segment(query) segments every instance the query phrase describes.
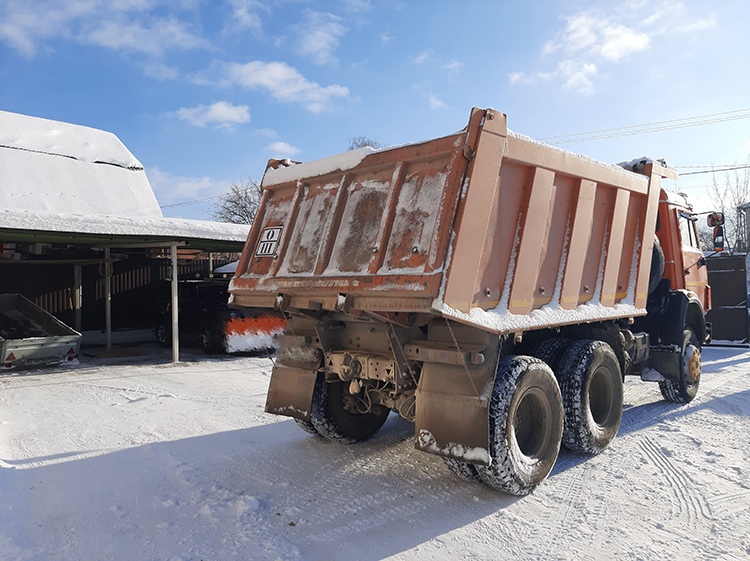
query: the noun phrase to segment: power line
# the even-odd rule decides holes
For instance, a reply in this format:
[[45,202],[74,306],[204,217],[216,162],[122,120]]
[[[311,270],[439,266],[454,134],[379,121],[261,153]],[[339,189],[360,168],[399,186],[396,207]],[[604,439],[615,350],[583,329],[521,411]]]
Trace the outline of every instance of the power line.
[[738,170],[745,169],[750,169],[750,165],[745,165],[741,166],[727,167],[724,168],[699,171],[683,173],[680,173],[680,177],[692,175],[697,175],[701,174],[714,173],[726,171]]
[[214,196],[210,197],[196,200],[186,201],[165,205],[160,205],[161,209],[171,208],[190,205],[203,203],[220,198],[220,196]]
[[700,165],[673,165],[673,167],[680,169],[714,169],[720,172],[724,168],[732,167],[737,165],[737,163],[732,164],[726,164],[718,165],[720,164]]
[[[649,123],[564,135],[557,135],[537,139],[555,145],[605,139],[656,132],[731,121],[750,118],[750,108],[748,108],[684,118],[653,122]],[[681,173],[681,176],[695,175],[743,169],[750,169],[750,166],[676,166],[680,168],[695,168],[699,169],[711,167],[714,169],[693,172]],[[159,206],[163,209],[172,208],[203,203],[220,198],[220,195],[207,198],[164,205]]]
[[750,108],[702,115],[691,117],[661,121],[621,127],[564,135],[558,135],[538,139],[555,145],[604,139],[649,133],[724,122],[750,118]]

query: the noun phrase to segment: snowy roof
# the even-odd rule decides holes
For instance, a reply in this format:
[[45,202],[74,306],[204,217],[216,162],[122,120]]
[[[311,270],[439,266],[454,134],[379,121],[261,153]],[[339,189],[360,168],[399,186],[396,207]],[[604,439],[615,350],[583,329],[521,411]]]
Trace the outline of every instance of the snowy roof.
[[142,165],[114,134],[92,128],[0,111],[0,229],[83,234],[101,236],[125,236],[244,242],[249,230],[249,226],[204,221],[164,218]]

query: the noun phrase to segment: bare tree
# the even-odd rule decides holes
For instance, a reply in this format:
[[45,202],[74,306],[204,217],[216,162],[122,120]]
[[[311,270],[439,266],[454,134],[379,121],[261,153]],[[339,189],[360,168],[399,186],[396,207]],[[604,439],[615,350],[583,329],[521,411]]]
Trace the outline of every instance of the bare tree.
[[218,221],[239,224],[252,224],[255,217],[260,202],[262,191],[260,184],[250,178],[244,182],[230,183],[228,191],[221,195],[213,207],[212,214],[213,218]]
[[748,157],[744,165],[738,164],[733,169],[724,171],[722,177],[717,170],[713,175],[712,185],[709,189],[709,195],[716,210],[723,212],[725,216],[725,239],[733,249],[746,250],[742,246],[747,244],[745,228],[745,220],[744,211],[738,207],[750,202],[750,157]]
[[357,136],[348,138],[348,150],[350,151],[365,147],[371,147],[375,149],[379,149],[385,147],[380,141],[376,140],[363,136]]
[[706,226],[704,222],[699,221],[697,229],[698,229],[698,236],[702,250],[706,252],[714,252],[714,247],[713,234],[711,230]]

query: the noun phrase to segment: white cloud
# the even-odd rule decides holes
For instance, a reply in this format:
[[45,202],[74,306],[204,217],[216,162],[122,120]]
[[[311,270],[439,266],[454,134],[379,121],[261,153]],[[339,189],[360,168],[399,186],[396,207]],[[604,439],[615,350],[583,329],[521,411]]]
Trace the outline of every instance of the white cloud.
[[715,14],[709,16],[698,20],[685,22],[675,27],[674,30],[677,33],[690,33],[715,28],[717,23],[717,18]]
[[271,157],[279,159],[289,158],[301,152],[300,149],[287,143],[287,142],[278,141],[272,143],[265,148],[264,151],[271,153]]
[[163,55],[168,49],[190,50],[198,48],[210,48],[210,43],[189,31],[183,23],[177,20],[157,20],[152,22],[152,26],[144,26],[137,22],[113,21],[102,22],[98,27],[81,38],[82,42],[96,45],[111,49],[142,53],[159,57]]
[[651,14],[643,19],[644,26],[652,27],[661,26],[661,28],[653,30],[654,35],[661,34],[679,34],[716,28],[717,18],[715,14],[702,14],[697,18],[690,15],[685,4],[682,0],[662,0],[658,2],[651,0],[631,0],[624,5],[623,9],[641,13],[647,10],[652,10]]
[[447,104],[434,94],[429,94],[429,100],[430,108],[434,110],[437,109],[445,109],[448,107]]
[[568,60],[563,60],[558,67],[559,72],[565,80],[564,89],[571,90],[584,94],[594,94],[595,88],[593,78],[597,76],[597,68],[595,64]]
[[554,37],[543,44],[541,52],[545,58],[558,58],[554,71],[516,72],[509,74],[510,84],[537,84],[557,78],[561,80],[563,89],[589,95],[595,92],[600,68],[624,62],[632,56],[650,50],[656,37],[693,32],[713,28],[717,24],[715,15],[692,18],[688,15],[684,2],[676,0],[631,0],[613,8],[612,14],[597,10],[583,11],[565,18],[565,25]]
[[227,26],[233,31],[242,31],[249,30],[257,36],[261,36],[263,29],[261,19],[257,12],[260,10],[267,10],[266,6],[261,2],[257,0],[230,0],[230,4],[232,8],[232,19],[231,24]]
[[596,64],[567,59],[560,62],[554,72],[536,72],[532,73],[520,72],[514,72],[509,75],[509,80],[511,84],[534,85],[551,81],[557,77],[563,80],[563,89],[569,90],[588,95],[592,94],[596,91],[594,80],[598,73]]
[[76,20],[84,19],[93,15],[97,2],[81,2],[73,4],[11,1],[3,3],[0,13],[0,39],[27,57],[33,57],[38,49],[38,43],[46,39],[57,37],[69,37],[72,33],[72,23]]
[[442,66],[442,69],[447,70],[450,75],[454,75],[458,73],[462,67],[463,63],[456,61],[450,61]]
[[250,113],[247,105],[242,105],[236,106],[224,101],[220,101],[209,105],[201,105],[191,108],[180,108],[176,113],[177,117],[199,127],[203,127],[210,124],[214,124],[219,128],[231,128],[233,125],[246,123],[250,121]]
[[227,182],[214,180],[208,177],[195,177],[181,176],[162,171],[157,167],[150,167],[146,173],[158,201],[161,206],[178,203],[194,201],[215,196],[222,193],[226,188]]
[[283,62],[273,62],[253,61],[245,64],[233,63],[219,65],[222,76],[222,84],[226,86],[235,85],[240,85],[253,90],[265,90],[273,97],[284,102],[300,102],[311,112],[317,113],[329,108],[333,99],[349,96],[348,88],[336,84],[324,87],[307,79],[296,69]]
[[0,5],[0,39],[30,59],[46,42],[57,39],[131,52],[137,52],[159,57],[171,49],[187,50],[199,48],[210,48],[210,43],[192,31],[187,23],[175,17],[165,18],[154,15],[157,2],[150,0],[82,0],[67,2],[52,0],[18,1],[10,0]]
[[274,130],[269,128],[259,128],[254,131],[254,133],[262,137],[273,139],[278,137],[278,133]]
[[601,56],[606,60],[616,62],[634,53],[646,50],[650,47],[650,39],[648,35],[637,31],[622,25],[612,24],[601,30],[602,40],[600,50]]
[[524,84],[531,85],[549,81],[556,75],[555,73],[543,72],[528,73],[524,72],[514,72],[509,75],[510,84]]
[[431,58],[434,53],[433,49],[427,49],[409,59],[411,63],[417,65],[422,64],[426,62]]
[[559,34],[557,41],[548,42],[543,49],[543,54],[550,54],[561,50],[568,55],[578,55],[599,57],[609,61],[616,62],[634,53],[648,49],[650,45],[650,39],[647,34],[617,22],[602,14],[594,12],[583,12],[567,18],[565,30]]
[[345,11],[349,13],[358,14],[369,12],[372,8],[371,0],[340,0],[343,6]]
[[297,52],[301,55],[309,58],[315,63],[320,65],[338,62],[334,54],[340,43],[339,39],[346,33],[347,29],[343,26],[339,17],[329,13],[315,12],[309,12],[304,22],[294,27],[298,35],[296,44]]
[[394,39],[394,35],[392,33],[388,32],[383,32],[380,37],[382,43],[388,43]]
[[175,80],[179,75],[179,71],[175,68],[168,66],[163,63],[156,61],[151,61],[143,66],[143,71],[148,76],[160,80]]

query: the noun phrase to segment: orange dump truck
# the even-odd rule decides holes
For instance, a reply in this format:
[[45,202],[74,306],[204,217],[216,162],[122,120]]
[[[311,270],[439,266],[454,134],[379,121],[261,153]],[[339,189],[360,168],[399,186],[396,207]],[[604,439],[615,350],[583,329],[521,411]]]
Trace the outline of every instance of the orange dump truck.
[[622,415],[624,374],[658,382],[664,399],[686,403],[696,395],[701,371],[701,345],[711,334],[704,315],[710,304],[710,291],[690,206],[661,188],[662,178],[677,177],[667,166],[643,158],[620,166],[606,165],[508,132],[505,115],[494,110],[473,109],[466,129],[435,140],[376,151],[366,148],[306,163],[271,160],[263,179],[263,198],[230,289],[230,306],[242,308],[276,308],[288,319],[270,382],[266,411],[292,417],[306,431],[347,444],[373,437],[392,411],[415,423],[416,447],[441,456],[456,475],[518,495],[530,493],[551,471],[561,445],[590,455],[602,451],[616,435]]

